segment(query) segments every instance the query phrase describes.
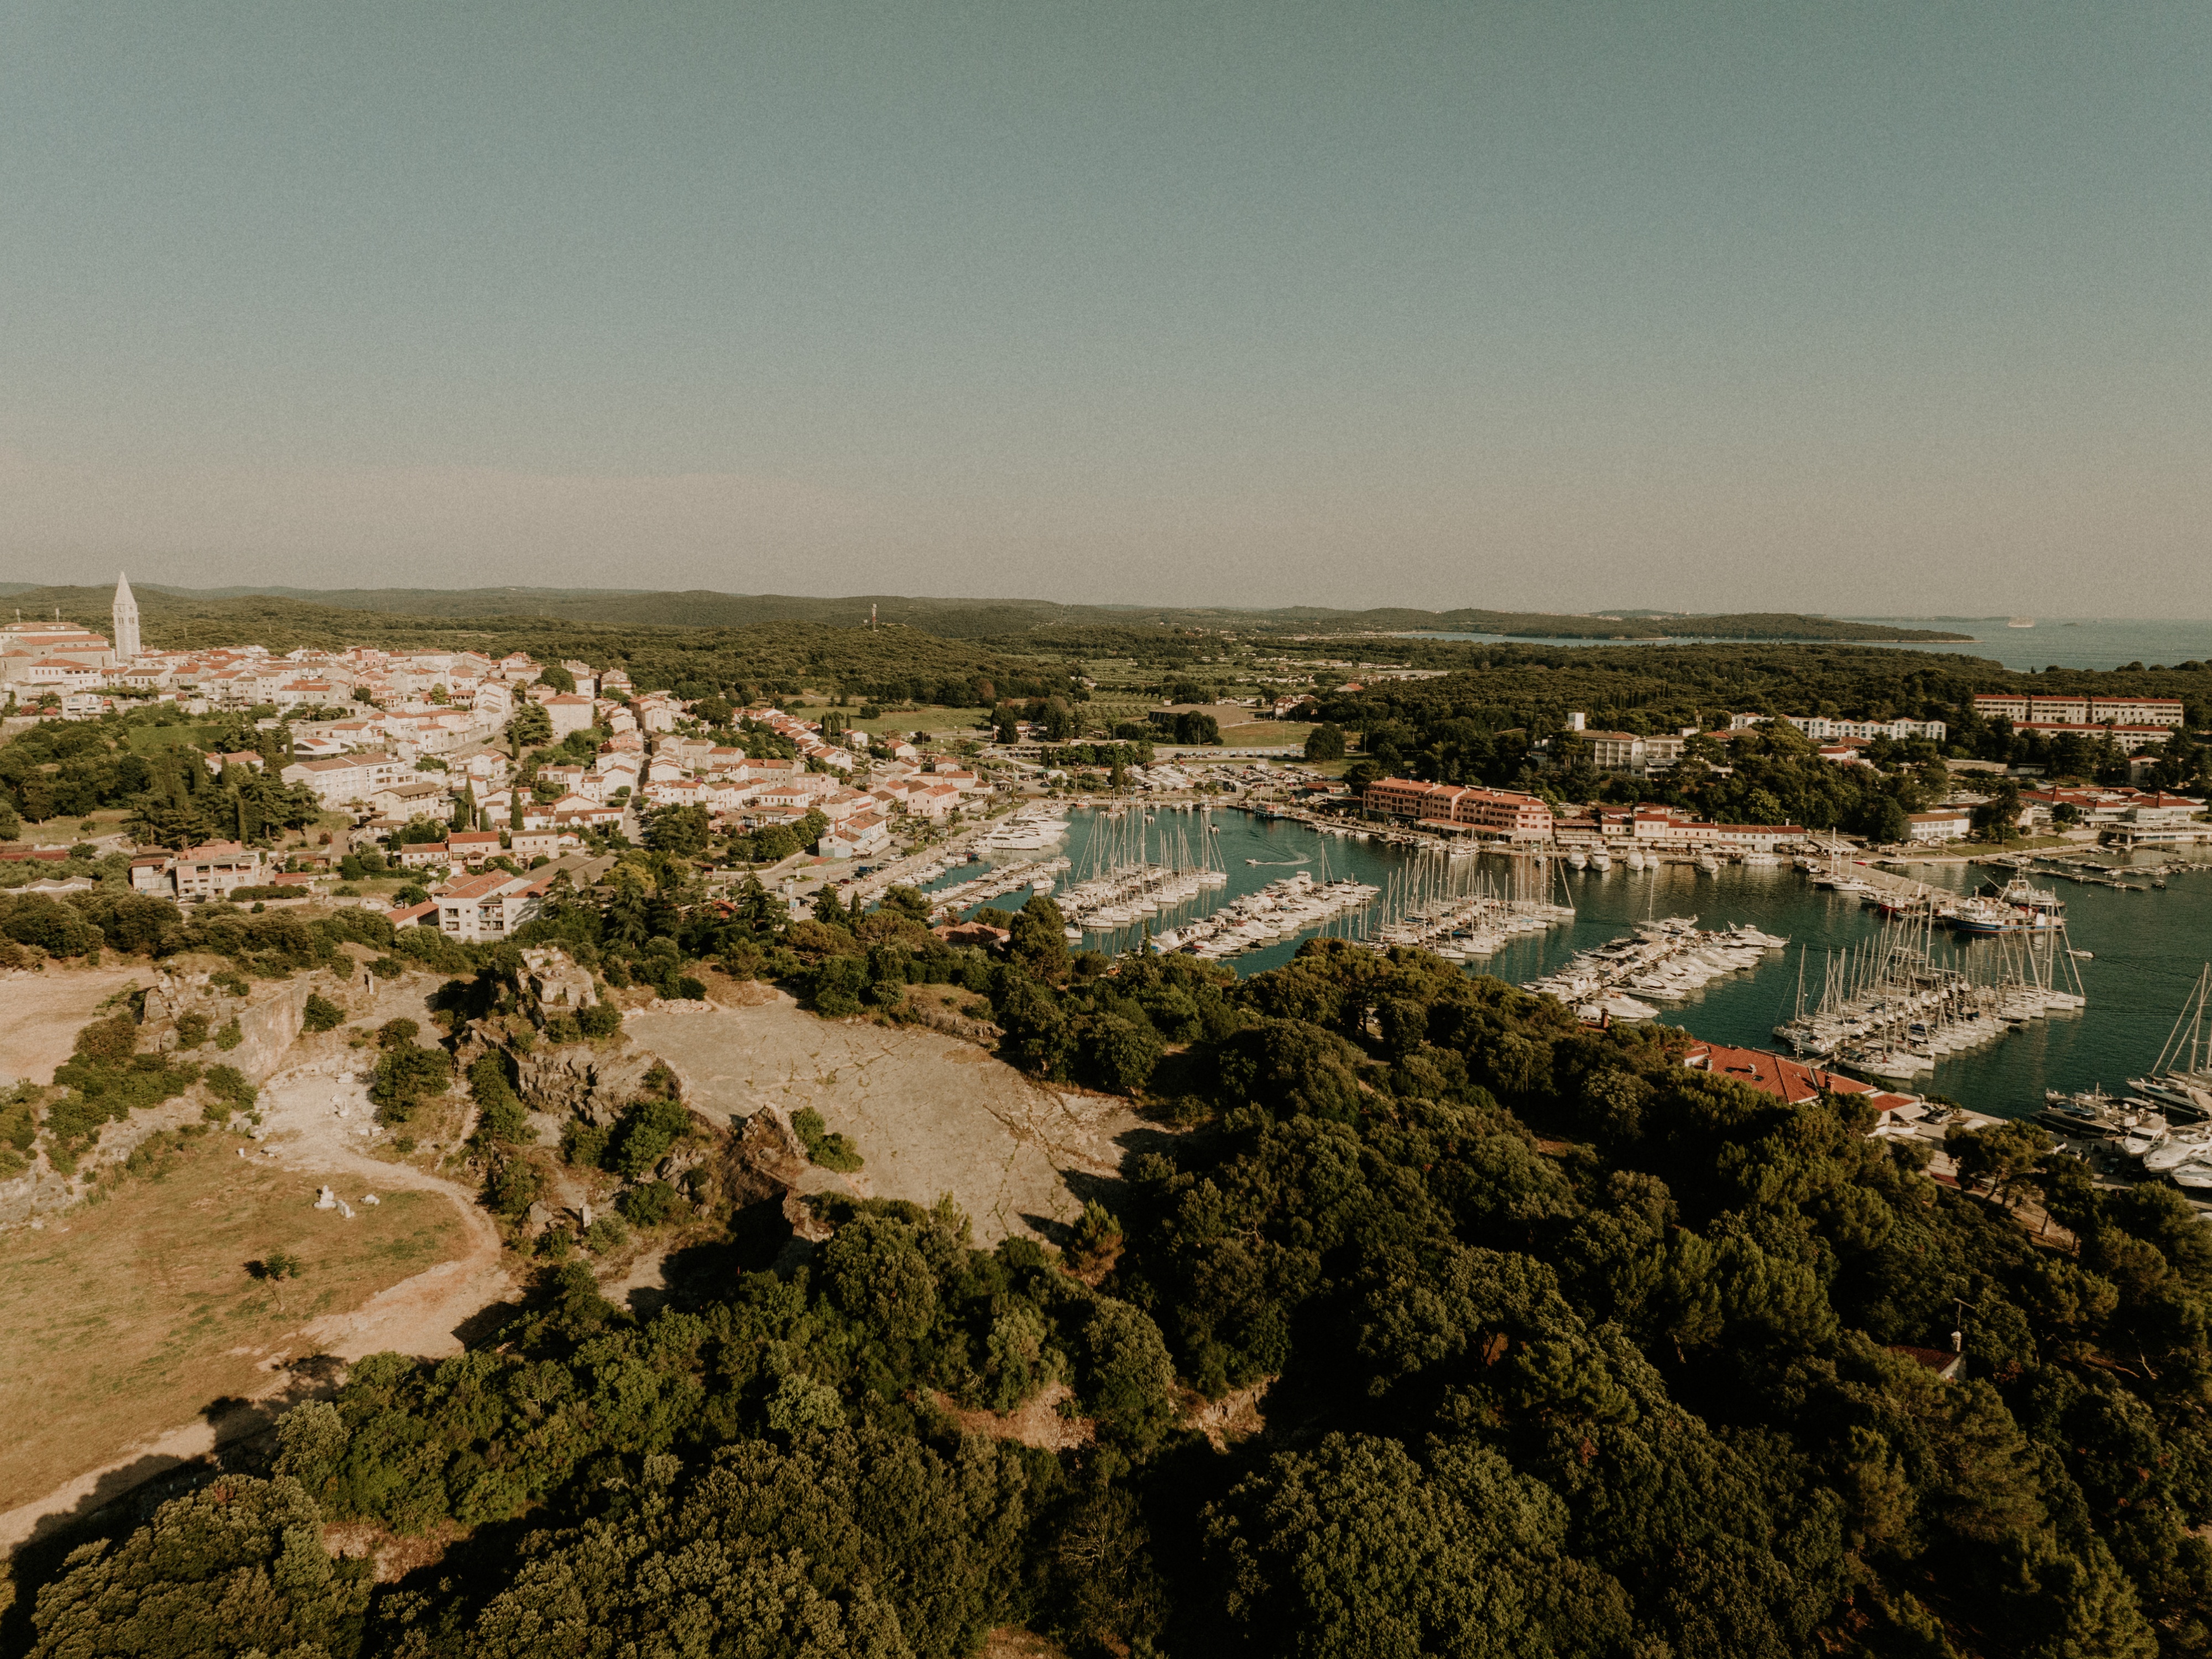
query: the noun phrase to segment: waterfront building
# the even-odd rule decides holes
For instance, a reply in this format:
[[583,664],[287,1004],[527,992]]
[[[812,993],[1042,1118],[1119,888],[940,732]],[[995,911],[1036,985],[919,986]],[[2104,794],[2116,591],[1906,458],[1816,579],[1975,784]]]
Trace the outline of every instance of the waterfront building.
[[1965,839],[1972,830],[1972,813],[1970,808],[1953,807],[1906,815],[1910,827],[1909,840],[1913,842],[1941,842]]
[[1505,791],[1386,777],[1369,786],[1363,798],[1364,809],[1373,815],[1406,819],[1431,828],[1470,830],[1476,834],[1516,841],[1550,839],[1554,823],[1549,807],[1540,797]]
[[1769,825],[1712,823],[1686,817],[1668,807],[1637,807],[1631,817],[1631,828],[1637,842],[1653,847],[1707,847],[1723,850],[1771,852],[1783,843],[1801,841],[1807,836],[1803,826],[1794,824]]

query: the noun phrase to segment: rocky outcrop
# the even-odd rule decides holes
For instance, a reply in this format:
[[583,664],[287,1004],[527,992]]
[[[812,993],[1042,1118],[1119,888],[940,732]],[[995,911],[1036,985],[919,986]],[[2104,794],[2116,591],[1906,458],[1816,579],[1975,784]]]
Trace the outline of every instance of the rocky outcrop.
[[519,988],[547,1014],[575,1012],[597,1000],[591,975],[562,951],[547,945],[526,950],[522,954],[524,965]]
[[52,1213],[76,1202],[81,1194],[72,1180],[52,1170],[41,1148],[34,1155],[31,1169],[0,1184],[0,1228],[10,1228],[30,1222],[36,1216]]
[[211,1036],[188,1056],[198,1063],[228,1063],[255,1081],[264,1080],[279,1068],[285,1054],[301,1033],[304,1004],[319,986],[327,995],[343,994],[341,988],[321,975],[299,975],[282,981],[252,983],[243,999],[211,982],[210,974],[204,972],[163,973],[146,995],[139,1047],[152,1050],[174,1050],[178,1045],[177,1023],[184,1015],[196,1012],[208,1019],[210,1034],[220,1031],[235,1017],[242,1040],[231,1050],[217,1049]]

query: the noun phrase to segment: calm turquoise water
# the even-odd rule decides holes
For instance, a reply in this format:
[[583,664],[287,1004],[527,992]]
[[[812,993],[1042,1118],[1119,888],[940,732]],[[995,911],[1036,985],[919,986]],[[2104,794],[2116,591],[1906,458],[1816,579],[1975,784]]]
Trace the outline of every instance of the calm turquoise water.
[[[2200,848],[2197,866],[2171,878],[2167,890],[2134,893],[2052,882],[2067,903],[2072,942],[2095,957],[2079,964],[2090,1004],[2079,1013],[2039,1020],[1981,1050],[1946,1059],[1919,1086],[1986,1112],[2016,1116],[2039,1108],[2044,1089],[2119,1088],[2154,1060],[2212,946],[2212,862]],[[1633,873],[1617,864],[1611,872],[1567,872],[1565,883],[1579,915],[1575,924],[1521,938],[1474,970],[1522,982],[1552,970],[1576,951],[1614,937],[1646,917],[1693,914],[1708,927],[1743,921],[1793,942],[1752,972],[1712,981],[1692,1000],[1662,1008],[1661,1019],[1723,1044],[1772,1048],[1771,1028],[1790,1013],[1802,950],[1810,993],[1817,996],[1824,952],[1874,940],[1887,924],[1856,901],[1814,889],[1794,868],[1726,866],[1717,876],[1703,876],[1686,865]],[[1303,867],[1316,874],[1351,874],[1379,885],[1413,862],[1410,854],[1226,810],[1205,815],[1161,811],[1149,831],[1156,856],[1163,829],[1193,845],[1209,820],[1230,886],[1192,907],[1196,915]],[[1965,890],[1988,873],[1953,866],[1925,866],[1911,872],[1935,885]],[[1063,849],[1081,874],[1090,839],[1103,819],[1077,812]],[[1237,972],[1249,975],[1288,961],[1297,939],[1233,959]],[[1503,882],[1516,860],[1494,855],[1478,861],[1494,885]],[[1097,948],[1126,948],[1138,942],[1134,933],[1087,939]],[[933,884],[949,885],[975,870],[970,866]],[[1997,949],[1987,941],[1960,945],[1966,952]]]
[[[1975,656],[1995,660],[2017,672],[2053,665],[2070,669],[2110,669],[2138,661],[2147,665],[2172,665],[2189,660],[2212,661],[2212,621],[2185,621],[2039,618],[2033,629],[2014,629],[2005,625],[2005,619],[1889,617],[1848,619],[1972,634],[1976,638],[1968,642],[1899,644],[1893,648]],[[1556,646],[1646,645],[1743,642],[1695,639],[1658,641],[1558,640],[1471,633],[1417,633],[1399,637]]]

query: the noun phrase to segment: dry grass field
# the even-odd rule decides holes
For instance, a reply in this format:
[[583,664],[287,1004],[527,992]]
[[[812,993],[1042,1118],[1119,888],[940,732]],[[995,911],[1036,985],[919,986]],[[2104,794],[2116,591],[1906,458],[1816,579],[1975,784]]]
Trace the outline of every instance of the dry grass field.
[[[75,1209],[40,1231],[18,1230],[0,1237],[0,1511],[120,1456],[149,1434],[188,1420],[216,1400],[255,1391],[271,1355],[301,1356],[306,1350],[285,1340],[311,1319],[353,1310],[384,1287],[463,1252],[467,1240],[452,1203],[431,1192],[391,1191],[374,1207],[358,1204],[365,1183],[357,1175],[332,1182],[355,1204],[353,1219],[312,1208],[318,1177],[236,1158],[233,1138],[214,1133],[170,1157],[159,1175],[127,1180],[104,1200]],[[302,1261],[299,1276],[274,1284],[252,1277],[246,1266],[281,1249]]]

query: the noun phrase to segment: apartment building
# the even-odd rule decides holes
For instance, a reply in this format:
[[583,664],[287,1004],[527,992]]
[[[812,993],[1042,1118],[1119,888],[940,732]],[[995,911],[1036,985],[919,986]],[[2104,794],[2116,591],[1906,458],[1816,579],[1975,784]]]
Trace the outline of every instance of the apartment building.
[[2100,726],[2110,723],[2132,726],[2179,727],[2184,724],[2184,704],[2180,699],[2144,698],[2109,698],[2073,695],[1977,694],[1972,700],[1975,711],[1984,718],[2007,717],[2017,725]]
[[282,769],[279,780],[287,784],[306,783],[325,807],[365,803],[379,790],[411,781],[414,775],[411,764],[388,753],[374,751],[293,763]]
[[2109,738],[2122,754],[2132,754],[2147,746],[2163,744],[2172,737],[2174,727],[2160,725],[2106,725],[2068,721],[2027,720],[2017,723],[2016,730],[2051,738],[2070,734],[2095,744]]
[[1647,736],[1620,732],[1589,732],[1581,734],[1590,748],[1592,763],[1597,770],[1641,774],[1673,766],[1683,755],[1686,739],[1678,736]]
[[240,887],[264,884],[268,867],[263,853],[234,842],[209,842],[185,849],[176,856],[172,874],[175,894],[179,899],[194,898],[205,900],[223,898]]
[[538,912],[545,890],[543,882],[492,870],[448,883],[433,896],[440,932],[465,942],[505,939]]

